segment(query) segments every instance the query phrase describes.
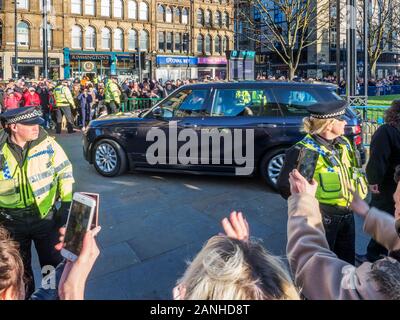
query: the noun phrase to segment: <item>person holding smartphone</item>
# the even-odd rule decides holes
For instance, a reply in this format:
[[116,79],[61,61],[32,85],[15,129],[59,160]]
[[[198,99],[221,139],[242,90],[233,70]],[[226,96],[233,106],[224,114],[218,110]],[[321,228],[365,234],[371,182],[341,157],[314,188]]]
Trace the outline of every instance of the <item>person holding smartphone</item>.
[[[53,247],[58,241],[58,228],[65,224],[68,216],[69,207],[71,202],[74,179],[71,164],[67,156],[59,144],[40,126],[44,121],[40,109],[33,107],[24,107],[8,111],[1,115],[6,128],[0,132],[0,225],[4,226],[18,243],[24,264],[25,274],[28,279],[26,283],[28,297],[34,290],[34,280],[31,265],[31,246],[33,241],[38,254],[41,267],[48,265],[56,266],[62,261],[60,253]],[[61,201],[61,207],[57,210],[56,205],[57,201]]]
[[308,107],[311,116],[303,118],[304,130],[307,134],[303,139],[287,151],[284,165],[277,182],[278,189],[282,196],[287,199],[290,195],[289,174],[293,169],[298,167],[298,156],[304,148],[311,150],[319,154],[314,165],[313,179],[319,184],[315,195],[319,202],[322,219],[330,249],[337,254],[339,258],[352,264],[355,264],[355,223],[353,213],[350,207],[353,198],[351,190],[356,190],[364,200],[368,192],[368,187],[365,175],[361,170],[361,163],[359,155],[350,141],[344,135],[344,130],[346,125],[345,112],[348,105],[346,101],[340,100],[335,102],[314,104]]

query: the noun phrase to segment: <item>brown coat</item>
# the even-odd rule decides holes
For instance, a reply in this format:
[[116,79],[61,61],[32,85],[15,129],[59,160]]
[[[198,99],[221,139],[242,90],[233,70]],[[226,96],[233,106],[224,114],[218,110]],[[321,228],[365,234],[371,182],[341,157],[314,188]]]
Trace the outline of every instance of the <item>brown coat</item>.
[[[314,197],[306,194],[296,194],[289,197],[288,202],[288,223],[287,230],[288,234],[287,253],[290,266],[294,276],[296,285],[307,299],[335,300],[340,299],[348,300],[371,299],[395,299],[400,293],[391,294],[385,288],[384,282],[391,282],[391,292],[399,280],[392,282],[398,275],[391,278],[382,280],[378,277],[386,274],[378,271],[387,270],[381,267],[382,261],[387,264],[394,265],[396,270],[400,270],[398,262],[391,258],[382,259],[377,263],[366,262],[357,268],[340,259],[330,250],[326,239],[318,202]],[[395,230],[395,221],[393,217],[375,208],[370,208],[364,223],[364,231],[391,251],[400,250],[400,240]]]

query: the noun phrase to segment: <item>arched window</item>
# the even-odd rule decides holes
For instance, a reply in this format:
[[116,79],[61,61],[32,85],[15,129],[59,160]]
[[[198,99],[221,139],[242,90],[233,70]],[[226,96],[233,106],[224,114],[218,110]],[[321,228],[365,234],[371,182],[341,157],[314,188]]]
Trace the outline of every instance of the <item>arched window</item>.
[[197,37],[197,53],[202,54],[203,54],[204,50],[203,37],[200,33]]
[[221,54],[221,38],[220,36],[216,36],[214,42],[214,53]]
[[72,48],[79,49],[83,48],[82,47],[82,30],[80,26],[75,25],[72,27],[71,38],[71,44]]
[[157,14],[157,20],[161,22],[164,22],[165,12],[164,6],[163,5],[159,5],[158,7]]
[[116,18],[122,18],[123,16],[123,5],[122,0],[114,0],[113,15]]
[[172,12],[171,8],[167,6],[166,9],[165,19],[167,23],[171,23],[172,21]]
[[128,18],[131,19],[137,19],[137,2],[135,1],[130,0],[129,2],[128,0]]
[[172,46],[173,36],[172,32],[167,32],[166,35],[166,47],[167,51],[172,51]]
[[223,26],[226,26],[224,27],[229,28],[230,23],[229,20],[229,14],[226,12],[224,12],[223,17]]
[[85,0],[85,15],[90,15],[94,16],[95,14],[95,0]]
[[139,6],[139,20],[147,21],[148,19],[148,4],[144,2],[141,2]]
[[174,10],[174,22],[177,23],[181,23],[181,10],[177,7],[175,7]]
[[222,51],[225,52],[228,50],[229,50],[229,38],[227,37],[223,37],[222,42]]
[[210,10],[206,10],[205,15],[205,26],[207,27],[211,27],[211,22],[212,22],[211,20],[212,14]]
[[[78,15],[82,14],[81,10],[82,6],[82,1],[80,0],[71,0],[71,14],[80,14]],[[41,0],[39,1],[42,2]]]
[[165,49],[165,37],[164,32],[158,32],[158,47],[159,51],[164,51]]
[[[47,26],[47,44],[48,48],[51,48],[52,46],[52,28],[51,24],[48,23]],[[40,27],[40,47],[44,48],[43,47],[43,23]]]
[[110,29],[106,28],[103,28],[101,32],[102,44],[102,49],[106,49],[110,50],[111,48],[111,34]]
[[206,35],[205,40],[205,53],[207,54],[211,54],[211,46],[212,40],[211,42],[211,37],[210,35]]
[[123,50],[123,30],[119,28],[118,28],[114,30],[114,49],[117,50]]
[[175,38],[174,41],[174,46],[175,46],[174,50],[178,52],[181,52],[182,51],[182,47],[181,34],[179,33],[175,33],[174,38]]
[[101,0],[101,16],[108,17],[110,16],[110,0]]
[[202,26],[203,26],[204,22],[204,16],[203,11],[202,9],[198,9],[197,12],[197,25]]
[[130,29],[128,35],[128,50],[136,50],[138,42],[137,41],[137,31],[133,29]]
[[89,26],[86,28],[85,37],[85,48],[88,49],[95,49],[96,47],[96,32],[94,27]]
[[149,35],[147,31],[145,30],[141,30],[140,35],[140,50],[143,51],[148,51],[149,37]]
[[214,21],[214,25],[218,27],[221,27],[221,15],[220,11],[216,11],[215,14]]
[[189,20],[188,22],[188,10],[187,8],[183,8],[182,13],[182,23],[184,24],[188,24]]

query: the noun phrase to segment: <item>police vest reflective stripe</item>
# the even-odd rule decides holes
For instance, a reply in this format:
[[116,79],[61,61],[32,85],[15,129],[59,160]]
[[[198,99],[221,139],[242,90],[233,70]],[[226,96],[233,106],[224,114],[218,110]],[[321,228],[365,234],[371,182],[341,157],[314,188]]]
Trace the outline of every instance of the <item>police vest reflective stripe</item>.
[[72,171],[72,166],[64,152],[54,139],[50,137],[46,137],[43,141],[29,150],[26,159],[21,169],[6,142],[2,147],[1,151],[3,155],[3,165],[0,171],[0,208],[24,208],[36,204],[42,218],[46,216],[54,204],[58,195],[62,200],[67,202],[72,200],[72,188],[74,181]]
[[322,145],[318,144],[310,135],[306,135],[298,144],[318,152],[320,156],[318,160],[314,175],[314,179],[318,182],[318,186],[316,196],[320,203],[340,206],[345,207],[349,206],[353,198],[350,189],[356,190],[360,194],[361,198],[365,198],[368,192],[366,177],[356,165],[355,153],[349,141],[344,137],[342,137],[343,143],[339,144],[340,150],[333,152]]

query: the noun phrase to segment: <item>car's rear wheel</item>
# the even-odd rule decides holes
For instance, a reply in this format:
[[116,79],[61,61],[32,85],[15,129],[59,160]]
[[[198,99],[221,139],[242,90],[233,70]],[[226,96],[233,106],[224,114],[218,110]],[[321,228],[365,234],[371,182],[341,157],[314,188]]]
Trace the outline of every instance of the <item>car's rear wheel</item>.
[[93,161],[95,169],[102,175],[108,177],[112,177],[120,175],[126,171],[127,165],[127,160],[126,155],[124,151],[120,145],[116,142],[108,139],[104,139],[97,142],[94,147],[93,152]]
[[263,178],[272,188],[277,189],[277,186],[276,186],[279,175],[284,163],[286,148],[277,148],[265,154],[260,164],[260,173]]

